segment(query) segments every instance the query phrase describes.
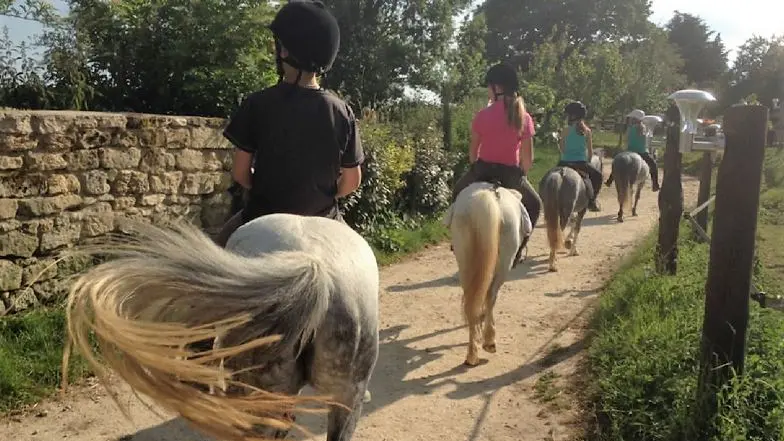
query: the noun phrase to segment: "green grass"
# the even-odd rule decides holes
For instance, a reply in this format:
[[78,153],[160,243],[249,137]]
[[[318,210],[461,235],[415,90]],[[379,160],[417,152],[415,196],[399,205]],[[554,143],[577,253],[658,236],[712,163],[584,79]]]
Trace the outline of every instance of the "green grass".
[[[595,411],[595,427],[588,439],[607,441],[634,440],[680,441],[685,439],[716,440],[784,440],[784,313],[751,305],[745,375],[732,380],[719,394],[720,413],[711,423],[712,433],[695,433],[694,415],[702,321],[704,312],[704,293],[710,245],[691,242],[688,225],[684,223],[681,228],[678,275],[673,277],[658,276],[653,270],[653,235],[634,255],[603,292],[592,324],[593,338],[589,348],[586,399]],[[767,150],[758,226],[757,252],[760,263],[755,266],[754,285],[771,295],[784,295],[784,154],[777,150]],[[697,173],[702,153],[692,153],[683,155],[684,173]]]
[[[61,379],[60,372],[64,342],[65,319],[63,309],[40,309],[23,315],[3,317],[0,321],[0,414],[50,395],[60,384]],[[77,358],[70,365],[69,376],[76,379],[84,377],[88,372],[86,365],[81,359]]]
[[398,262],[407,255],[421,250],[427,246],[442,242],[448,238],[448,230],[441,221],[441,217],[421,221],[416,228],[397,228],[382,230],[369,240],[376,256],[379,265],[387,265]]
[[[653,235],[616,275],[603,293],[592,323],[593,337],[588,352],[588,387],[586,398],[595,410],[597,424],[589,439],[609,441],[634,440],[673,441],[687,439],[716,440],[784,440],[784,338],[784,317],[778,312],[762,309],[752,303],[749,329],[747,367],[744,377],[735,379],[720,394],[721,411],[714,422],[715,434],[694,434],[692,420],[698,373],[698,362],[709,246],[690,241],[684,224],[680,245],[678,276],[671,277],[659,276],[653,270]],[[782,285],[772,284],[762,268],[755,281],[773,293]]]

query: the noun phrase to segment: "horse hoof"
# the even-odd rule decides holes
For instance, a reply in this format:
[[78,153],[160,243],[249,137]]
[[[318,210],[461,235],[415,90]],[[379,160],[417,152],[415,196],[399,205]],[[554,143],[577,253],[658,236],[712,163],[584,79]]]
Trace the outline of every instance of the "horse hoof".
[[556,267],[555,266],[551,266],[550,268],[549,266],[549,272],[556,272],[558,271]]
[[497,350],[496,344],[494,343],[490,344],[487,344],[483,345],[483,348],[486,352],[495,354]]
[[624,218],[619,216],[617,219],[617,220],[619,223],[623,223],[624,222]]
[[471,357],[467,358],[464,362],[464,365],[470,367],[474,367],[478,366],[481,362],[481,361],[482,360],[475,356],[476,357]]
[[638,216],[637,212],[633,212],[632,215],[633,217],[637,217]]
[[364,395],[363,402],[363,403],[367,403],[371,402],[372,397],[370,391],[368,390],[366,390]]
[[572,246],[572,241],[570,240],[565,240],[564,242],[564,246],[566,249],[570,249]]
[[575,256],[579,256],[579,254],[577,250],[575,249],[573,249],[570,253],[569,255],[570,257]]

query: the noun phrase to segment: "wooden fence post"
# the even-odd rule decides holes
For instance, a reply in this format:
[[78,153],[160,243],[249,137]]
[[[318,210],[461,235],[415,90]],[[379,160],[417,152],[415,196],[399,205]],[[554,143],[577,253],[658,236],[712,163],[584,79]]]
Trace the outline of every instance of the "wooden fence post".
[[[711,152],[704,152],[700,165],[700,182],[697,205],[700,206],[704,203],[707,202],[710,197],[713,161]],[[702,229],[707,232],[708,216],[709,208],[706,207],[705,209],[697,214],[695,220]]]
[[677,271],[677,265],[679,228],[683,211],[682,168],[682,158],[679,150],[680,132],[680,113],[676,105],[672,102],[665,115],[665,121],[667,126],[666,141],[666,147],[664,155],[664,173],[660,192],[658,196],[658,204],[660,213],[658,239],[655,258],[657,271],[663,274],[675,275]]
[[738,106],[729,108],[724,116],[724,129],[726,140],[724,156],[718,171],[715,207],[711,243],[702,338],[702,352],[698,396],[700,408],[699,421],[709,421],[716,411],[717,405],[715,393],[730,377],[732,373],[741,374],[744,368],[747,328],[755,246],[755,240],[765,146],[768,109],[763,106]]

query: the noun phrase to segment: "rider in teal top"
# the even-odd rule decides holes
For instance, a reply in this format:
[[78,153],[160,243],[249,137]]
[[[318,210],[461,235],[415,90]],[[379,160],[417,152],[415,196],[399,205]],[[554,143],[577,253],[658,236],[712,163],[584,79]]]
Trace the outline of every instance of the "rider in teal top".
[[[660,188],[658,180],[658,168],[656,162],[650,155],[647,149],[647,144],[642,125],[642,120],[645,114],[642,110],[635,109],[627,115],[629,121],[628,128],[626,132],[627,142],[627,151],[633,152],[639,154],[649,167],[650,176],[652,181],[652,190],[656,193]],[[612,185],[613,179],[612,174],[605,184],[608,186]]]
[[588,175],[591,183],[588,193],[589,201],[588,209],[592,211],[599,211],[596,199],[601,188],[602,176],[601,171],[590,164],[590,160],[593,156],[592,141],[592,133],[584,121],[587,111],[584,105],[580,102],[572,102],[566,106],[565,111],[569,123],[562,133],[560,145],[561,159],[557,166],[567,166]]

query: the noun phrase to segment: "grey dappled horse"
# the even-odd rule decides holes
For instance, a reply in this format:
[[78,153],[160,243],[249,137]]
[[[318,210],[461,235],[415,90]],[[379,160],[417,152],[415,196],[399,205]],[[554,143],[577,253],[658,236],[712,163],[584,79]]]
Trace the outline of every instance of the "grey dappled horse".
[[[543,202],[544,214],[550,251],[549,261],[549,270],[553,272],[557,271],[556,260],[557,251],[565,247],[570,250],[569,256],[578,255],[577,242],[582,222],[588,207],[588,183],[580,173],[567,166],[557,166],[548,171],[539,182],[539,194]],[[591,164],[601,171],[602,167],[601,151],[591,157]],[[563,232],[571,220],[572,227],[566,239],[563,238]]]
[[[640,155],[634,152],[625,151],[617,154],[614,158],[612,164],[612,174],[617,193],[619,208],[617,219],[619,223],[624,221],[624,211],[631,207],[632,216],[637,216],[637,208],[641,193],[649,175],[649,168],[647,164]],[[632,206],[632,195],[637,187],[636,192]]]
[[254,437],[282,439],[294,426],[292,415],[298,408],[299,392],[308,384],[324,396],[319,403],[328,403],[327,441],[350,441],[361,413],[363,398],[378,355],[378,305],[379,275],[376,259],[368,243],[347,225],[328,218],[272,213],[249,222],[232,234],[224,251],[195,227],[182,223],[172,230],[138,223],[138,235],[129,243],[111,244],[105,251],[118,257],[92,269],[75,284],[69,302],[69,330],[82,353],[91,351],[87,334],[94,329],[108,364],[133,387],[217,439],[238,440]]

